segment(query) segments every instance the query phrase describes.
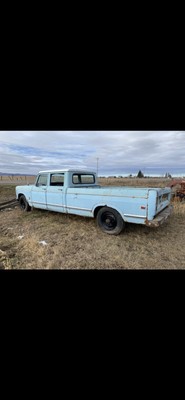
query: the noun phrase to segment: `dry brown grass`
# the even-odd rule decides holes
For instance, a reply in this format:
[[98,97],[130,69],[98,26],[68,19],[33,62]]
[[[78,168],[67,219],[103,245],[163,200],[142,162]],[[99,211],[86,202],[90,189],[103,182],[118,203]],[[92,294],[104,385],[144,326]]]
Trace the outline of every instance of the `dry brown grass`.
[[0,175],[0,184],[14,184],[18,185],[21,184],[34,183],[35,179],[35,176],[29,176],[25,175],[21,176],[17,175]]
[[[185,268],[184,246],[185,230],[185,202],[180,203],[176,202],[174,206],[174,212],[167,222],[157,229],[152,229],[145,226],[131,224],[126,226],[126,230],[118,236],[110,236],[101,232],[93,219],[39,210],[35,210],[24,214],[18,207],[14,209],[0,212],[0,268],[9,269],[27,269],[38,268],[51,269],[56,268],[65,269],[168,269]],[[127,178],[119,180],[112,178],[103,182],[99,181],[102,185],[112,184],[116,185],[157,186],[164,187],[168,181],[158,180],[158,184],[152,178],[152,183],[144,179],[139,179],[138,184]],[[0,186],[0,201],[8,194],[14,197],[14,188]],[[43,246],[40,241],[45,241],[47,245]]]
[[11,200],[11,199],[15,198],[15,185],[0,185],[0,203]]
[[164,187],[168,185],[169,181],[169,179],[165,178],[126,178],[115,178],[111,177],[113,178],[99,178],[99,184],[103,186],[127,186],[146,187]]

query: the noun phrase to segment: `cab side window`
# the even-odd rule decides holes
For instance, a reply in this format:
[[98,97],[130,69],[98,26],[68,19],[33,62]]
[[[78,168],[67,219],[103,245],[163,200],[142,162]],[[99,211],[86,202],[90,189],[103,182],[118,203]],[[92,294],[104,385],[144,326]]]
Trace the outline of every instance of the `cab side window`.
[[51,173],[50,180],[50,186],[63,186],[64,184],[64,174],[60,173],[53,173],[52,175]]
[[47,184],[47,175],[39,175],[36,185],[38,187],[42,186],[46,186]]

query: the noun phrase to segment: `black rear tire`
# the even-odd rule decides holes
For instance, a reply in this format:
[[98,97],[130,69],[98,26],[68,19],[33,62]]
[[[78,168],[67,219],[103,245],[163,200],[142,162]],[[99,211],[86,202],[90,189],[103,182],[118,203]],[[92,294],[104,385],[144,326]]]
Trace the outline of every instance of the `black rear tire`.
[[19,199],[19,204],[22,211],[27,212],[25,211],[30,211],[31,209],[31,208],[28,203],[25,196],[23,195],[21,195]]
[[125,228],[125,223],[123,219],[119,213],[116,210],[109,207],[104,207],[100,209],[97,215],[97,223],[103,232],[112,235],[119,235],[121,231]]

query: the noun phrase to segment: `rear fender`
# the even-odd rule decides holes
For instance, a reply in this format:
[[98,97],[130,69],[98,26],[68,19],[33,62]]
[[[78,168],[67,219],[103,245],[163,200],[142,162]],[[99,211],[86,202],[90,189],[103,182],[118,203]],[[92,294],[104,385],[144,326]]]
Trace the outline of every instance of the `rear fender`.
[[125,221],[126,221],[126,220],[123,215],[123,212],[118,208],[120,207],[115,207],[115,205],[113,205],[110,203],[106,203],[102,204],[96,204],[93,209],[93,215],[96,219],[97,214],[100,209],[104,207],[108,207],[113,209],[117,211]]

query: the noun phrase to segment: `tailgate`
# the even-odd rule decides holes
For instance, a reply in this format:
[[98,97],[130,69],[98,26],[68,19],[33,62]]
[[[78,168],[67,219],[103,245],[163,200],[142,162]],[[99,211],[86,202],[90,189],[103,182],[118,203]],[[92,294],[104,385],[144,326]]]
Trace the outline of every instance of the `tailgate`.
[[164,209],[168,206],[169,206],[171,198],[171,189],[167,188],[163,188],[165,189],[158,189],[157,191],[158,195],[157,193],[156,210],[156,215],[158,214]]
[[171,189],[167,188],[162,189],[160,188],[151,188],[150,190],[149,188],[148,203],[148,214],[147,218],[150,222],[151,221],[163,210],[170,205],[171,195]]

